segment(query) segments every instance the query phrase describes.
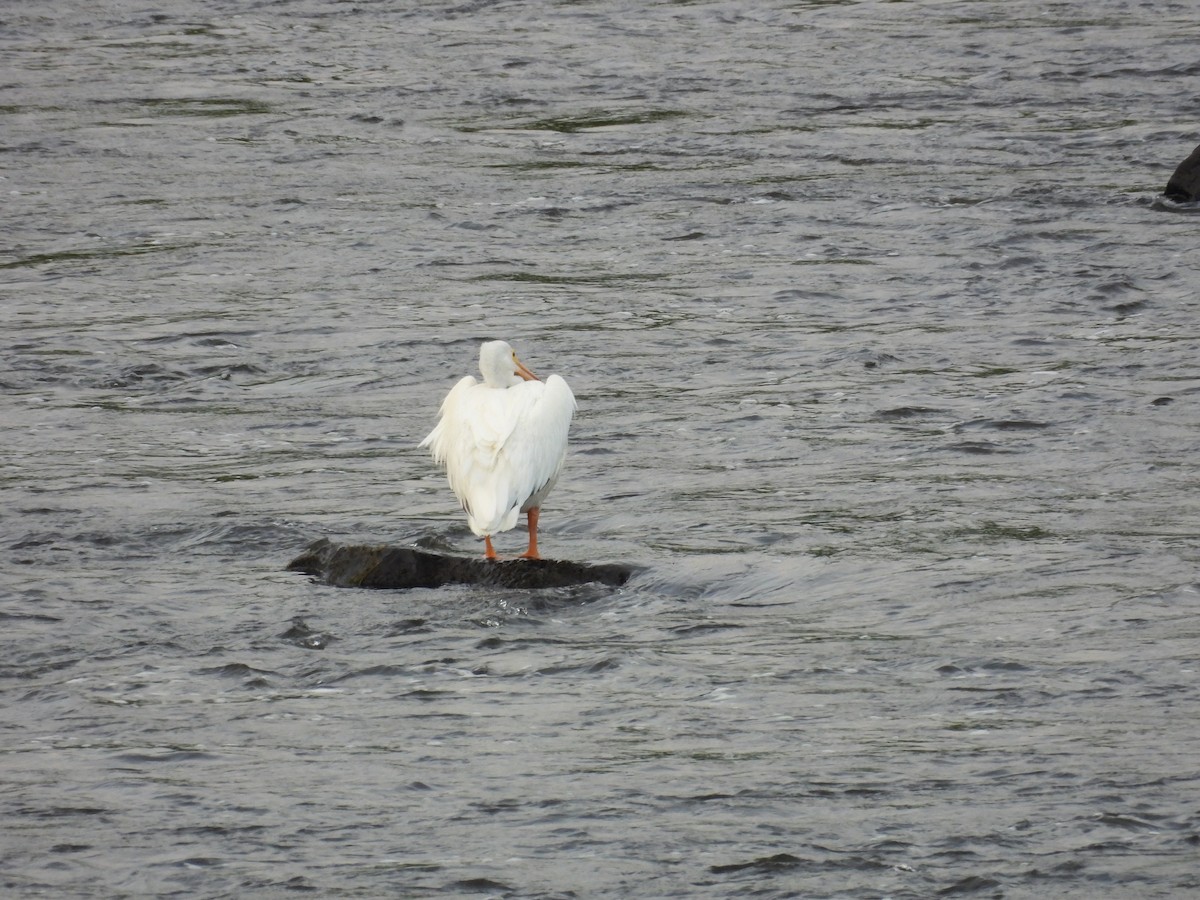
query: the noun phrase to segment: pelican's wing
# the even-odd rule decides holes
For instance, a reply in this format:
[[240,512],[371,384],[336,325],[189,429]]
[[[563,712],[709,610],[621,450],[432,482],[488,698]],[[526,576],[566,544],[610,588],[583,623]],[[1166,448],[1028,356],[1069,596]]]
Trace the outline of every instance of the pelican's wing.
[[532,505],[527,502],[533,497],[540,501],[554,484],[561,470],[565,458],[569,428],[576,406],[575,398],[565,381],[557,375],[552,375],[544,382],[526,382],[508,390],[517,393],[517,423],[502,448],[499,462],[510,470],[512,482],[510,496],[519,511]]
[[445,465],[454,447],[464,439],[464,426],[463,417],[468,403],[467,396],[477,382],[473,376],[468,375],[459,380],[444,399],[439,410],[439,422],[431,432],[418,445],[423,448],[428,447],[435,461],[439,464]]

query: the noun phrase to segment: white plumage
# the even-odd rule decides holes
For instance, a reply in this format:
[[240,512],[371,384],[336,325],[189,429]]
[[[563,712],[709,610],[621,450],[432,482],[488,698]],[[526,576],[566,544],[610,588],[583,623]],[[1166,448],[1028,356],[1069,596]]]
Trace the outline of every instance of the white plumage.
[[445,467],[449,484],[468,516],[468,524],[476,535],[484,537],[487,557],[495,558],[490,536],[514,528],[521,512],[527,512],[529,523],[529,547],[525,556],[537,559],[537,521],[541,503],[555,483],[564,462],[569,426],[577,403],[564,379],[553,374],[542,383],[520,362],[510,345],[503,341],[489,341],[480,346],[481,383],[469,374],[459,381],[442,402],[438,424],[419,446],[429,448],[436,463]]

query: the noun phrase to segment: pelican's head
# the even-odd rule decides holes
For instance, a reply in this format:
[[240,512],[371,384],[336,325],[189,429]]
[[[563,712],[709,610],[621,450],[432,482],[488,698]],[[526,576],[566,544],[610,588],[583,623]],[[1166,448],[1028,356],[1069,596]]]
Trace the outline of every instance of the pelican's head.
[[518,384],[522,380],[533,381],[539,379],[521,363],[512,347],[507,342],[498,340],[483,343],[480,350],[480,370],[487,386],[506,388]]

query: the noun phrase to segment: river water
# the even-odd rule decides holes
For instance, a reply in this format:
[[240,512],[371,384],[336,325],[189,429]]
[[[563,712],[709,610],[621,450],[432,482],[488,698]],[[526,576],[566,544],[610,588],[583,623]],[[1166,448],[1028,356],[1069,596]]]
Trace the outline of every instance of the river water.
[[[116,1],[8,5],[0,31],[2,70],[1,548],[0,885],[7,897],[444,897],[1169,898],[1200,892],[1200,572],[1198,217],[1155,198],[1194,145],[1200,27],[1192,2],[931,2],[428,3]],[[441,545],[481,553],[441,476],[418,447],[448,386],[474,368],[479,340],[507,338],[535,372],[564,374],[580,400],[567,469],[541,516],[544,555],[640,567],[623,589],[354,591],[318,585],[284,567],[311,540]],[[498,538],[501,553],[524,548],[519,530]]]

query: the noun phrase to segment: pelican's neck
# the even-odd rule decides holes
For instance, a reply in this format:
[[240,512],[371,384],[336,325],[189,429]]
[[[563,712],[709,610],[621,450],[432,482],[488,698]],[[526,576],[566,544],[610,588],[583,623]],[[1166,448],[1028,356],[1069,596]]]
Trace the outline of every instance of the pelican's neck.
[[522,383],[522,379],[514,375],[510,375],[506,376],[502,373],[498,375],[491,373],[484,372],[484,382],[489,388],[506,389],[518,385]]

